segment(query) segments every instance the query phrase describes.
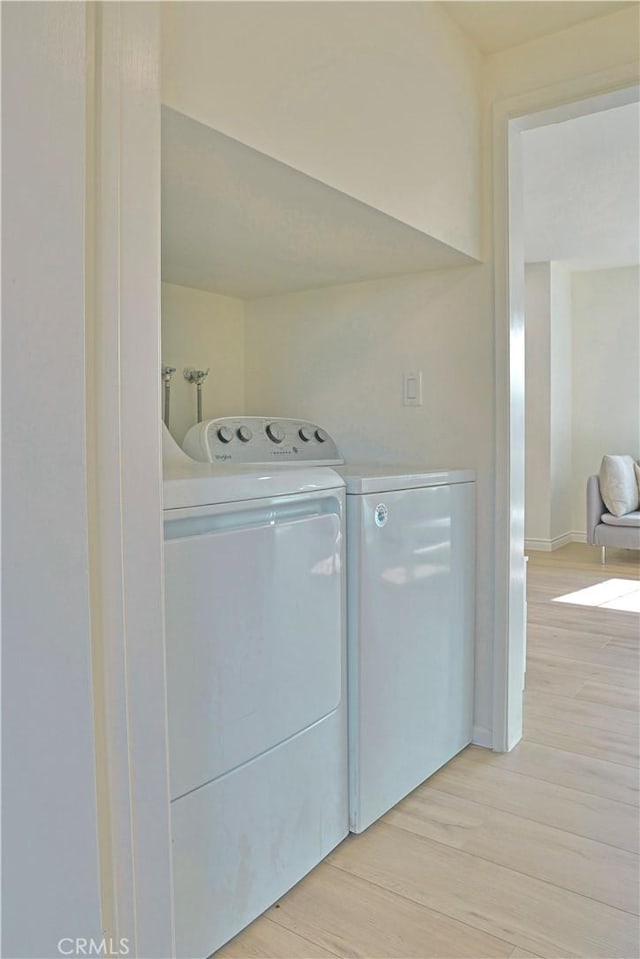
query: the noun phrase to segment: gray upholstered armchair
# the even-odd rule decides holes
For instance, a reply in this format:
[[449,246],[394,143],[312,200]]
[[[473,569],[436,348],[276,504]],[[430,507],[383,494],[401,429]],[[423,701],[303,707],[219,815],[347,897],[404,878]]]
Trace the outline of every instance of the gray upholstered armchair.
[[615,516],[608,512],[601,496],[598,475],[593,475],[588,478],[587,487],[587,542],[593,545],[598,545],[602,547],[601,562],[606,563],[606,546],[633,549],[640,549],[640,511],[631,512],[621,516]]

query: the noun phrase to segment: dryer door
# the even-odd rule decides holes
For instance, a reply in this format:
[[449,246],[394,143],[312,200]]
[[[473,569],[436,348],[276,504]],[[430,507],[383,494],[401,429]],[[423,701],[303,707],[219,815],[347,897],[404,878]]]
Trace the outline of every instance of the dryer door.
[[171,794],[174,799],[224,774],[280,743],[337,709],[341,699],[343,659],[341,502],[334,493],[320,498],[288,497],[279,502],[254,501],[222,507],[167,511],[177,517],[165,520],[165,593]]

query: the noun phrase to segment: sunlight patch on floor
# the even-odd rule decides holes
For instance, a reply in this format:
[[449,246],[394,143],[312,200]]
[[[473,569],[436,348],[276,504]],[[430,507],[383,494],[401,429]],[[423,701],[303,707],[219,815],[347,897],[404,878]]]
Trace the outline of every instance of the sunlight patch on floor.
[[552,601],[580,605],[598,607],[625,611],[640,612],[640,584],[637,580],[615,579],[610,579],[601,583],[557,598]]

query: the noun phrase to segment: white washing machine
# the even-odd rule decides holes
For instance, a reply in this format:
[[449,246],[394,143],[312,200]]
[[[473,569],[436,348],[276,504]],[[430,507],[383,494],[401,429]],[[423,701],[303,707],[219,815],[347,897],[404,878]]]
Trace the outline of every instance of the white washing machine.
[[310,423],[244,418],[203,424],[210,463],[197,462],[184,454],[164,430],[165,610],[172,841],[177,956],[191,959],[206,958],[279,898],[332,850],[348,832],[346,649],[344,605],[344,482],[327,464],[337,458],[331,439]]
[[338,466],[347,484],[347,542],[350,786],[350,830],[357,833],[364,830],[468,744],[472,740],[474,689],[475,474],[470,470],[424,471],[415,467]]

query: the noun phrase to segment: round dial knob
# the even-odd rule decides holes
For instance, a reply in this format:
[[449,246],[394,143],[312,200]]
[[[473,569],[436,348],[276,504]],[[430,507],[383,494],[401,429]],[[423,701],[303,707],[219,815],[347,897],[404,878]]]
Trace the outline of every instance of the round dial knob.
[[246,426],[240,426],[237,431],[237,435],[240,440],[244,442],[249,442],[252,438],[252,431]]
[[328,439],[328,435],[323,429],[319,428],[315,430],[315,436],[318,442],[324,443]]
[[312,439],[314,434],[312,429],[309,427],[301,427],[299,430],[299,436],[304,442],[308,442]]
[[284,440],[285,436],[285,431],[280,425],[276,423],[272,423],[267,426],[266,431],[267,435],[272,441],[276,443],[280,443]]
[[233,438],[233,431],[228,427],[222,426],[217,431],[217,435],[220,441],[224,443],[229,443]]

